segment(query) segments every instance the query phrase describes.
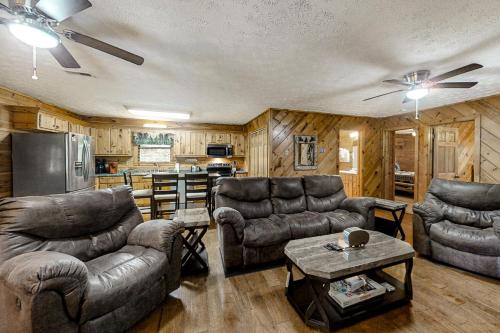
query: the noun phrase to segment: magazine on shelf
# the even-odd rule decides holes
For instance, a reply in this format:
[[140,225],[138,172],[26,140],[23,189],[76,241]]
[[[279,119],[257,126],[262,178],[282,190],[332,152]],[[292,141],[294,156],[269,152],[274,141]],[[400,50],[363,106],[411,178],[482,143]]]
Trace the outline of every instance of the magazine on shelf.
[[[337,281],[331,283],[329,294],[333,299],[336,302],[343,308],[349,307],[358,303],[369,300],[382,295],[386,292],[386,288],[372,279],[368,278],[365,274],[351,278]],[[364,282],[362,287],[358,287],[356,280],[363,280]],[[350,286],[355,286],[358,288],[353,288]]]

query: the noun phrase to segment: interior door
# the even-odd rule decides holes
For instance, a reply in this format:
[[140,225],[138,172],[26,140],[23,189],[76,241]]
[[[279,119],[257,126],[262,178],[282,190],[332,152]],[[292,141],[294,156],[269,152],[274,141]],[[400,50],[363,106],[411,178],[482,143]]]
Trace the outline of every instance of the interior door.
[[256,131],[249,134],[249,176],[259,176],[268,177],[268,152],[267,147],[268,143],[267,138],[267,129],[261,129]]
[[433,176],[436,178],[448,179],[450,180],[458,178],[458,128],[446,127],[436,127],[434,130],[434,157],[433,161],[434,165]]

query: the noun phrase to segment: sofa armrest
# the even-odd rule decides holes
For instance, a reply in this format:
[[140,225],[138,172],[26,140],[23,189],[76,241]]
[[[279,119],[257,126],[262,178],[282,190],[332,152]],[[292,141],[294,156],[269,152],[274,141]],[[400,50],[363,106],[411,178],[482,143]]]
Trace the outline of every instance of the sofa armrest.
[[360,214],[367,219],[370,209],[375,208],[375,199],[368,197],[354,197],[352,198],[347,198],[343,200],[340,204],[339,208],[352,212],[355,212]]
[[134,228],[129,235],[127,241],[128,245],[135,245],[152,248],[166,253],[170,262],[172,259],[174,254],[172,253],[175,240],[184,230],[184,222],[166,220],[162,219],[158,219],[141,223]]
[[493,222],[493,229],[495,234],[499,237],[500,237],[500,220],[497,220]]
[[88,275],[88,270],[84,263],[75,257],[63,253],[48,251],[39,251],[22,254],[14,257],[3,263],[0,267],[0,283],[13,292],[30,296],[34,296],[45,291],[57,291],[62,297],[69,315],[73,319],[77,318],[80,306],[80,301],[87,287]]
[[421,203],[415,203],[413,206],[413,213],[419,216],[424,224],[425,230],[429,234],[430,226],[434,223],[440,222],[444,217],[443,213],[440,207],[436,205],[425,202]]
[[236,210],[232,208],[226,207],[220,207],[215,210],[213,214],[215,221],[221,226],[226,224],[231,225],[239,241],[242,242],[243,238],[243,233],[245,225],[245,221],[241,213]]

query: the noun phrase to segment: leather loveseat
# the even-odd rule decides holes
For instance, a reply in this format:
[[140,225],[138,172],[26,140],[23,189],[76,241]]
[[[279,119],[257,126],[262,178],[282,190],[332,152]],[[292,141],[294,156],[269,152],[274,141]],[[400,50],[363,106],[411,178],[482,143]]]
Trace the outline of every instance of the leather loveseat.
[[119,188],[80,193],[33,197],[8,198],[0,201],[0,332],[122,332],[126,330],[164,301],[168,294],[179,287],[182,244],[179,233],[183,231],[183,224],[160,220],[144,222],[127,186]]
[[366,229],[373,229],[374,225],[373,206],[374,208],[374,198],[347,198],[343,188],[343,184],[340,176],[306,176],[302,177],[275,177],[271,178],[257,177],[235,178],[221,178],[217,180],[215,219],[217,223],[220,250],[226,275],[232,271],[250,266],[277,261],[284,258],[284,247],[289,240],[340,232],[349,227],[355,226]]
[[413,243],[415,250],[421,254],[429,256],[437,260],[471,271],[495,277],[500,278],[500,185],[461,182],[438,179],[433,179],[423,203],[418,203],[413,206]]

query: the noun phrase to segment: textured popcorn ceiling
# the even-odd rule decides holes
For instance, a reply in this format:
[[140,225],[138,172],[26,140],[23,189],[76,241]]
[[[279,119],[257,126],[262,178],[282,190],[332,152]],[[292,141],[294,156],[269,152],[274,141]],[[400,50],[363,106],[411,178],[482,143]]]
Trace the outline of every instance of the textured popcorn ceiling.
[[[95,79],[66,74],[46,50],[39,51],[39,81],[31,81],[31,49],[12,37],[5,27],[0,27],[0,85],[10,88],[85,115],[120,117],[130,117],[124,105],[192,112],[192,121],[243,124],[269,107],[300,109],[340,114],[363,115],[379,117],[401,113],[401,93],[362,103],[363,98],[397,89],[397,86],[381,83],[383,79],[396,78],[411,70],[431,69],[434,75],[474,62],[482,63],[486,68],[455,78],[457,81],[478,80],[480,84],[471,89],[434,91],[420,103],[424,109],[500,93],[500,0],[468,0],[290,0],[147,0],[93,0],[93,7],[64,22],[62,26],[90,35],[142,55],[145,59],[144,66],[137,66],[70,41],[64,43],[83,67],[81,71],[93,74]],[[413,105],[406,105],[406,110],[411,111]]]

